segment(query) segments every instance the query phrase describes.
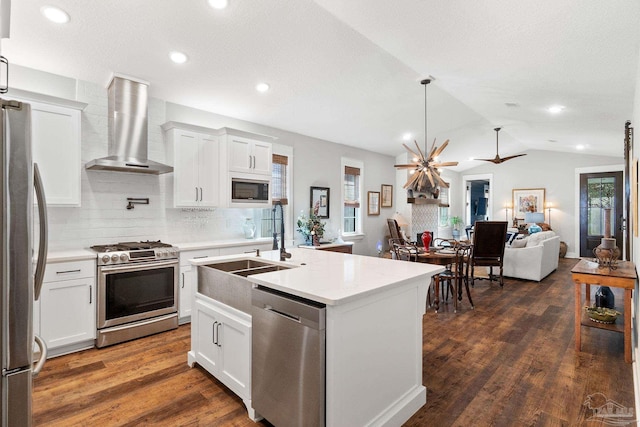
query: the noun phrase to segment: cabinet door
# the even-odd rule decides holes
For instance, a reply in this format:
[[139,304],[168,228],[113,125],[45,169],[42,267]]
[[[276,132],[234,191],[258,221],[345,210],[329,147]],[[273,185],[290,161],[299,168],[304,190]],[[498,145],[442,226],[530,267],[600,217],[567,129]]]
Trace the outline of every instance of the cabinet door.
[[216,309],[216,313],[218,318],[222,323],[221,333],[219,339],[221,344],[220,351],[220,361],[219,372],[217,377],[233,391],[242,398],[250,398],[251,382],[250,383],[251,373],[251,323],[243,320]]
[[194,269],[191,265],[180,267],[180,278],[179,301],[179,315],[180,321],[192,315],[192,307],[193,291],[196,285],[195,282],[196,275]]
[[200,300],[196,300],[194,309],[195,311],[195,319],[192,318],[192,329],[195,325],[195,347],[196,359],[198,363],[212,375],[216,375],[218,368],[219,353],[218,342],[218,335],[222,326],[216,318],[216,315],[212,309]]
[[253,147],[253,172],[271,176],[272,174],[272,147],[270,143],[255,141]]
[[80,206],[81,196],[80,192],[81,174],[80,117],[80,111],[71,108],[33,102],[29,101],[32,111],[32,127],[33,161],[37,163],[43,179],[45,193],[48,205],[63,205]]
[[51,349],[88,340],[95,339],[96,332],[95,289],[95,278],[80,278],[76,279],[44,283],[40,300],[40,328],[41,336],[45,340],[47,347]]
[[220,190],[219,181],[219,142],[218,138],[214,136],[202,135],[199,156],[200,163],[199,166],[199,185],[201,189],[201,193],[200,206],[215,207],[219,205],[219,194]]
[[229,170],[232,171],[249,173],[253,172],[253,164],[252,141],[245,138],[233,136],[229,136],[228,142],[229,162]]
[[200,140],[199,135],[194,133],[180,130],[176,130],[174,136],[175,140],[174,165],[174,205],[177,207],[191,207],[198,206],[200,198],[199,173],[199,167],[200,161],[199,156]]

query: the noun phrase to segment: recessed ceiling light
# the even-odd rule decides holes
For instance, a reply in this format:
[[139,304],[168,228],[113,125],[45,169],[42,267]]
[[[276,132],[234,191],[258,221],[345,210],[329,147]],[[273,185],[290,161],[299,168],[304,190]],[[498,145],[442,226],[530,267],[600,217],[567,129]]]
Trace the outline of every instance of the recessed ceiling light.
[[59,8],[52,6],[43,6],[40,10],[45,17],[52,22],[61,24],[69,22],[70,16],[63,10]]
[[256,86],[256,90],[262,93],[263,93],[269,90],[270,86],[266,83],[258,83]]
[[403,133],[402,139],[405,141],[409,141],[411,138],[411,134],[409,133],[405,133],[404,135]]
[[181,64],[186,63],[188,59],[187,55],[181,52],[175,51],[171,52],[170,52],[169,56],[172,61],[177,64]]
[[578,150],[584,150],[585,148],[585,146],[581,144],[578,145],[577,144],[575,148]]
[[553,114],[557,114],[561,112],[565,109],[565,107],[560,105],[554,105],[548,108],[548,112]]
[[208,4],[213,8],[218,9],[225,9],[228,5],[228,0],[208,0]]

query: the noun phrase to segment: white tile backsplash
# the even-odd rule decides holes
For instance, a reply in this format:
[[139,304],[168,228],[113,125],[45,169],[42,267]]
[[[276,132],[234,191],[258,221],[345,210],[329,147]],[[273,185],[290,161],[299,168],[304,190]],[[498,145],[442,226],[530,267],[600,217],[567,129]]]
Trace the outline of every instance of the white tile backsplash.
[[[90,160],[108,155],[108,101],[106,88],[88,82],[78,81],[77,90],[78,100],[89,104],[82,113],[82,183],[81,207],[50,207],[48,211],[50,250],[68,250],[88,247],[92,245],[124,241],[147,240],[161,240],[170,242],[210,241],[243,238],[242,225],[246,217],[252,217],[259,225],[260,210],[246,209],[176,209],[171,206],[172,198],[168,191],[172,191],[173,174],[151,175],[105,171],[87,171],[83,165]],[[151,98],[149,104],[148,158],[162,163],[166,161],[165,141],[160,127],[165,121],[165,101]],[[135,205],[134,209],[126,210],[127,197],[150,198],[150,205]]]

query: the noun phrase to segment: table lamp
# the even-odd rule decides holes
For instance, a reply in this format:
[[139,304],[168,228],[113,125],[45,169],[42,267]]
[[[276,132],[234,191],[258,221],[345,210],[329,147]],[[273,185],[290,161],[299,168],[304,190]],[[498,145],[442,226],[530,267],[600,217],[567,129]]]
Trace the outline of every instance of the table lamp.
[[533,233],[538,232],[542,230],[540,226],[536,223],[543,223],[545,218],[544,217],[544,213],[540,212],[526,212],[525,215],[525,223],[532,224],[528,227],[529,233]]

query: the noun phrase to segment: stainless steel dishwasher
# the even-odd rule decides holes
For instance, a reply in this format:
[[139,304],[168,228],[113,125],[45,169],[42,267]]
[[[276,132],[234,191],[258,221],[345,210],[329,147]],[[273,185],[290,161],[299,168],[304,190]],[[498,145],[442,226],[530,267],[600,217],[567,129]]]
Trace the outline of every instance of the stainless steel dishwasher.
[[300,426],[325,426],[325,323],[326,306],[322,304],[259,286],[252,290],[252,405],[256,412],[277,427]]

